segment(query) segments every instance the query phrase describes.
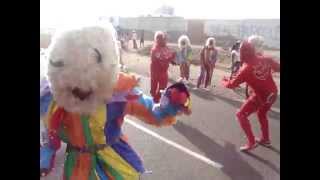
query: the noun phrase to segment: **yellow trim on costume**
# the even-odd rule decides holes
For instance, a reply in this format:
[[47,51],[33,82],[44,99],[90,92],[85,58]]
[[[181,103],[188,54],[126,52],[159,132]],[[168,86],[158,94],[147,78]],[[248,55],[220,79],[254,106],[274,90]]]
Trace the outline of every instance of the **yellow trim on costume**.
[[105,105],[102,106],[98,108],[96,113],[94,113],[90,116],[89,125],[91,132],[92,137],[95,144],[105,144],[106,142],[104,131],[104,127],[107,121],[107,116],[106,118],[107,110],[107,109]]
[[120,156],[110,147],[108,147],[98,152],[99,155],[119,173],[122,175],[125,180],[138,180],[139,178],[139,173],[130,165]]

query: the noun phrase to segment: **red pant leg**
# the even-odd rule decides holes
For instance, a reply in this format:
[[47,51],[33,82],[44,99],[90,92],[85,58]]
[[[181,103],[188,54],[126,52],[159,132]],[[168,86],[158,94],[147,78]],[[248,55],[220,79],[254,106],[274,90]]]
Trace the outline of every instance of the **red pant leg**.
[[168,75],[166,74],[161,74],[160,76],[160,74],[153,79],[155,79],[154,82],[154,87],[152,89],[153,95],[152,95],[154,99],[154,102],[158,103],[161,97],[161,95],[160,90],[164,90],[167,86],[168,80]]
[[159,80],[158,76],[157,76],[153,74],[151,74],[151,79],[150,77],[151,81],[151,88],[150,93],[154,100],[157,98],[157,94],[158,88]]
[[209,64],[207,64],[203,67],[205,67],[205,89],[209,84],[210,86],[210,69],[211,69]]
[[160,76],[159,83],[159,93],[160,95],[160,90],[162,90],[166,89],[168,82],[168,74],[162,74],[164,75]]
[[255,142],[255,140],[250,123],[248,117],[251,114],[257,110],[259,103],[258,105],[257,97],[255,96],[250,96],[247,101],[241,106],[240,110],[236,114],[241,127],[245,133],[249,143],[252,144],[256,143]]
[[269,122],[267,117],[267,113],[271,108],[273,104],[276,100],[276,94],[273,94],[271,98],[270,97],[269,102],[267,102],[258,107],[257,114],[260,125],[261,131],[262,132],[261,137],[262,140],[268,141],[270,140],[269,131],[269,126],[268,122]]

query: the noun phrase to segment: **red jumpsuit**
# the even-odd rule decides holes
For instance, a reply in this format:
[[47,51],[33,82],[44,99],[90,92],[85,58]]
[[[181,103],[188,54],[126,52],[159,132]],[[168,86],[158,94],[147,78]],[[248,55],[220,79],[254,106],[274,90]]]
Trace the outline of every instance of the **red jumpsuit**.
[[242,128],[247,136],[248,142],[244,149],[248,150],[255,145],[255,140],[248,118],[248,116],[254,112],[257,112],[258,117],[262,133],[261,137],[260,142],[264,143],[268,143],[270,142],[268,122],[267,113],[270,109],[272,105],[275,101],[277,96],[277,87],[273,79],[272,75],[272,71],[279,72],[280,70],[280,64],[276,62],[272,59],[264,56],[259,56],[255,54],[254,49],[248,42],[244,42],[240,48],[240,60],[244,63],[239,72],[234,79],[230,80],[224,79],[223,82],[224,86],[228,88],[234,88],[245,82],[249,85],[253,92],[242,106],[236,115]]
[[168,70],[169,64],[173,61],[175,57],[175,53],[169,49],[166,45],[166,42],[165,35],[162,33],[156,37],[156,41],[154,46],[151,51],[151,63],[150,67],[151,75],[151,88],[150,92],[155,102],[158,103],[161,96],[160,90],[164,90],[167,86],[168,80]]

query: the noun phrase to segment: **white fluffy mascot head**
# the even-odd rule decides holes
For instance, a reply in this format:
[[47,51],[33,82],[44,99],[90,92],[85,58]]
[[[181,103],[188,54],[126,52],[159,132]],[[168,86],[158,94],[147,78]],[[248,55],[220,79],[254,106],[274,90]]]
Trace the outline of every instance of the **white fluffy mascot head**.
[[261,36],[257,35],[253,35],[248,38],[249,43],[250,43],[254,46],[256,54],[257,53],[263,53],[264,38]]
[[216,41],[214,37],[209,37],[208,39],[207,37],[206,44],[205,45],[210,48],[215,48],[216,46]]
[[178,41],[178,45],[180,49],[181,49],[185,48],[189,46],[190,47],[191,46],[190,39],[187,37],[189,36],[183,35],[179,37]]
[[70,112],[89,114],[94,112],[96,108],[106,102],[112,95],[113,88],[118,77],[119,55],[119,51],[115,35],[115,31],[112,26],[109,24],[102,26],[98,25],[77,27],[66,29],[60,32],[56,33],[48,49],[48,70],[47,74],[51,89],[57,104],[61,107]]

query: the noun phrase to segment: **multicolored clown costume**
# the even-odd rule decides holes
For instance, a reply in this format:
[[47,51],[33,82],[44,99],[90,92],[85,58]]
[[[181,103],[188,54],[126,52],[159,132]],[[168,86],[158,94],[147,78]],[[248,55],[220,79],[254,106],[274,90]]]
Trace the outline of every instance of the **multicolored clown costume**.
[[197,84],[197,88],[200,88],[200,85],[204,83],[204,88],[207,90],[209,90],[208,86],[212,85],[211,84],[213,72],[215,65],[217,61],[218,55],[218,51],[216,48],[216,43],[215,38],[211,37],[209,37],[206,41],[206,42],[205,46],[201,49],[200,56],[200,63],[201,69],[200,74],[198,78]]
[[222,82],[225,87],[233,89],[234,88],[245,82],[248,84],[252,91],[253,91],[237,113],[236,115],[241,127],[247,136],[248,142],[243,146],[239,149],[245,151],[255,148],[257,144],[248,118],[252,113],[257,112],[258,117],[262,133],[261,138],[257,140],[260,144],[266,145],[270,146],[270,139],[268,122],[267,113],[271,108],[272,104],[276,101],[278,91],[275,83],[272,76],[272,72],[280,72],[280,64],[275,61],[271,58],[257,54],[253,45],[253,44],[248,41],[243,41],[240,46],[240,59],[243,65],[236,76],[232,79],[224,78]]
[[126,138],[121,129],[125,115],[133,115],[146,123],[159,127],[171,125],[176,122],[175,115],[182,113],[190,114],[190,96],[184,84],[175,84],[167,88],[161,98],[161,103],[157,104],[137,87],[139,80],[135,76],[118,72],[118,53],[112,27],[90,26],[66,30],[56,36],[49,48],[47,79],[43,77],[40,81],[40,119],[44,121],[45,130],[42,135],[45,140],[40,145],[40,175],[44,176],[48,174],[53,167],[56,152],[60,147],[62,141],[67,144],[67,150],[64,166],[63,180],[89,180],[93,179],[110,180],[134,180],[139,179],[139,175],[145,171],[142,161],[138,155],[128,143]]
[[179,48],[177,52],[176,53],[176,61],[175,61],[180,67],[180,78],[178,79],[179,83],[181,81],[185,83],[188,83],[189,81],[190,69],[190,65],[192,58],[192,50],[190,41],[188,37],[189,36],[183,35],[179,37],[178,42],[178,46]]

